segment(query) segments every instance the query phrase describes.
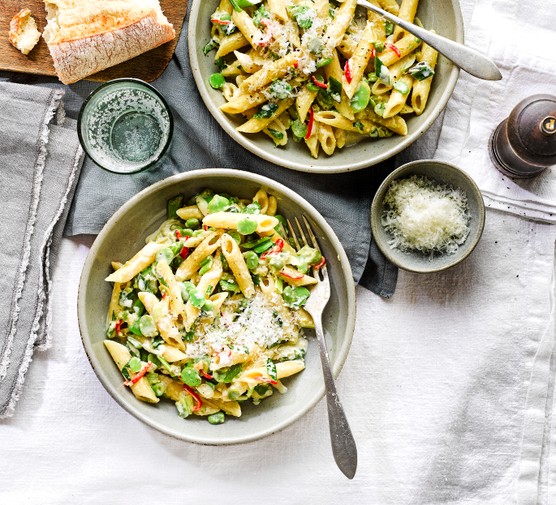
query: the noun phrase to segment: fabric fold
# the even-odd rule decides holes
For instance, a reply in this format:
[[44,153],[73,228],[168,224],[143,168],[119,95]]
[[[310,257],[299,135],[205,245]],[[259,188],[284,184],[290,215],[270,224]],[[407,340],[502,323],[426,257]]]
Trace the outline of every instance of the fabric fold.
[[[383,276],[381,272],[394,270],[371,240],[369,212],[372,198],[385,173],[393,169],[393,160],[362,170],[341,174],[319,174],[298,172],[280,167],[259,158],[239,145],[225,132],[208,111],[197,89],[190,67],[186,30],[182,30],[181,37],[172,60],[162,76],[152,83],[170,105],[175,123],[173,141],[169,152],[161,165],[154,170],[124,176],[103,171],[88,158],[85,162],[66,230],[66,235],[97,234],[115,211],[130,198],[148,185],[175,174],[201,168],[235,168],[266,176],[287,186],[314,205],[333,228],[347,253],[355,282],[359,282],[367,265],[376,275],[364,279],[361,284],[374,292],[389,296],[394,294],[396,275]],[[70,87],[85,95],[97,86],[89,82]]]
[[83,154],[75,132],[75,120],[64,120],[62,100],[64,92],[61,88],[47,89],[0,82],[0,197],[3,204],[0,208],[0,215],[3,225],[0,229],[0,263],[3,273],[0,279],[0,289],[9,301],[0,307],[0,418],[12,416],[35,348],[46,349],[49,343],[48,329],[49,315],[48,307],[53,253],[59,241],[83,159]]

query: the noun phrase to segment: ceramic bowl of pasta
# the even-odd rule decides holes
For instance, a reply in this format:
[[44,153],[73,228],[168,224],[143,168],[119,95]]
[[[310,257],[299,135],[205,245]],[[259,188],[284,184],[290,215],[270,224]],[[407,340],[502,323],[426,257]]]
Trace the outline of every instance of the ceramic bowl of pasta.
[[[314,271],[326,265],[331,281],[331,298],[324,313],[323,322],[334,373],[338,374],[350,349],[355,317],[355,291],[347,256],[331,228],[317,211],[293,191],[264,177],[232,169],[201,169],[167,178],[136,195],[116,212],[94,242],[83,269],[78,298],[79,323],[85,350],[101,383],[124,409],[154,428],[179,439],[205,444],[230,444],[255,440],[287,426],[313,407],[325,393],[317,346],[312,335],[313,319],[303,308],[316,282]],[[320,248],[292,246],[285,229],[286,219],[305,216],[315,233]]]
[[[324,173],[344,172],[369,167],[394,155],[408,146],[425,132],[448,102],[456,83],[459,72],[455,66],[413,35],[400,30],[391,23],[357,5],[356,0],[335,1],[247,0],[206,0],[192,3],[188,37],[191,68],[201,96],[211,114],[230,136],[246,149],[266,160],[294,170]],[[463,42],[463,23],[458,1],[416,0],[376,0],[378,5],[399,16],[456,41]]]
[[371,211],[371,223],[373,239],[388,259],[403,270],[419,273],[430,273],[445,270],[458,264],[470,255],[480,240],[485,222],[485,208],[481,192],[471,177],[464,171],[449,163],[433,160],[421,160],[408,163],[396,169],[384,180],[373,199]]

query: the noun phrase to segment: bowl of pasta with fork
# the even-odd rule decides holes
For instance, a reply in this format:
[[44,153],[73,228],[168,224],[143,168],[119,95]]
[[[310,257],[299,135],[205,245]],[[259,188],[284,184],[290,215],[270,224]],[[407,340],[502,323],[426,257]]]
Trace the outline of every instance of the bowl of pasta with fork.
[[[298,419],[323,397],[324,386],[318,348],[313,337],[314,321],[304,307],[320,277],[314,273],[325,267],[330,280],[330,300],[322,317],[333,373],[338,375],[350,348],[355,323],[355,289],[347,256],[333,231],[316,209],[293,191],[265,177],[233,169],[200,169],[170,177],[149,187],[125,203],[107,223],[92,246],[83,269],[78,293],[78,315],[83,344],[93,369],[105,388],[124,409],[153,428],[184,441],[215,445],[248,442],[276,432]],[[316,240],[302,244],[292,239],[288,223],[296,218],[306,220]]]
[[[319,173],[336,173],[366,168],[391,157],[411,144],[427,130],[446,105],[454,89],[459,73],[458,68],[418,38],[358,4],[356,0],[213,0],[197,1],[192,4],[188,33],[190,64],[200,94],[209,111],[225,131],[240,145],[263,159],[294,170]],[[463,42],[463,23],[458,1],[414,0],[373,0],[374,4],[405,20],[459,42]]]

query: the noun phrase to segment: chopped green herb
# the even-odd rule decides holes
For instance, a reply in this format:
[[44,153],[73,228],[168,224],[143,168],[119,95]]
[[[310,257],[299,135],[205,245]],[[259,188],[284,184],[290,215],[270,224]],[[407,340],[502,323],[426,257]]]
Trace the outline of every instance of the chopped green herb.
[[364,127],[365,128],[362,122],[360,121],[355,121],[354,123],[353,121],[353,126],[359,130],[362,131],[364,131]]
[[266,5],[261,5],[258,9],[254,11],[253,16],[253,23],[259,28],[261,28],[262,24],[261,20],[264,19],[269,19],[270,15],[268,11],[265,6]]
[[214,60],[214,62],[218,69],[223,70],[227,65],[224,59],[222,58],[218,58]]
[[420,81],[428,78],[433,76],[435,72],[434,71],[427,62],[422,61],[418,63],[413,66],[407,71],[411,76]]
[[194,230],[200,228],[200,226],[201,224],[199,219],[195,218],[189,218],[190,219],[187,219],[185,225],[186,223],[187,228]]
[[283,100],[291,97],[293,92],[293,88],[291,84],[284,80],[280,79],[273,81],[269,87],[269,93],[272,98],[279,100]]
[[183,194],[182,196],[181,194],[169,199],[167,203],[167,219],[174,219],[178,217],[176,213],[176,211],[182,206],[183,198]]
[[385,35],[388,36],[392,34],[394,30],[394,25],[391,21],[387,20],[385,20]]
[[258,112],[253,115],[253,118],[258,119],[267,119],[271,117],[276,111],[278,108],[278,104],[270,102],[266,104],[265,104],[260,108]]
[[213,50],[218,48],[219,47],[219,43],[217,40],[213,39],[211,39],[203,48],[203,54],[206,55],[212,51]]
[[151,344],[154,349],[156,349],[161,345],[165,342],[164,341],[163,338],[159,337],[154,337]]
[[267,130],[270,134],[275,142],[276,143],[278,143],[283,140],[284,136],[284,133],[275,129],[268,128]]
[[230,383],[235,377],[241,373],[243,367],[241,363],[239,363],[226,368],[216,371],[214,371],[213,376],[216,381],[222,383]]
[[203,260],[200,265],[199,274],[199,275],[203,275],[211,269],[213,262],[213,256],[209,256]]
[[165,393],[166,389],[165,384],[161,382],[157,373],[151,372],[146,375],[146,377],[153,391],[157,397],[161,396]]
[[269,358],[267,358],[266,365],[267,372],[269,376],[272,380],[277,380],[277,371],[275,363]]
[[298,5],[290,7],[290,11],[297,23],[299,27],[306,30],[312,27],[315,15],[314,11],[305,5]]
[[240,293],[240,289],[236,282],[231,280],[220,280],[219,284],[222,290],[227,291],[234,293]]
[[190,342],[194,340],[195,336],[195,331],[193,330],[192,330],[185,332],[185,334],[183,336],[183,340],[187,342]]
[[378,56],[375,56],[375,72],[381,82],[388,86],[391,84],[391,79],[390,72],[387,66],[383,64],[383,63]]
[[384,43],[379,41],[373,43],[375,49],[377,53],[380,53],[384,51],[385,47]]

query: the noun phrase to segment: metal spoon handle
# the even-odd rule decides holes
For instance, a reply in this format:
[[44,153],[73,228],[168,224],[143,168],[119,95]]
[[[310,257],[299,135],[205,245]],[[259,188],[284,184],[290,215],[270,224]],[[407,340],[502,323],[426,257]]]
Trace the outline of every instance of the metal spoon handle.
[[416,36],[450,60],[457,66],[468,73],[476,77],[487,80],[498,80],[502,79],[502,75],[493,61],[479,52],[462,44],[456,42],[419,27],[400,18],[372,4],[365,0],[357,0],[358,5],[366,8],[384,17],[409,32]]
[[348,421],[336,390],[335,383],[331,369],[323,331],[321,322],[315,318],[315,332],[317,337],[324,379],[326,394],[329,425],[332,449],[334,458],[338,467],[347,478],[352,479],[356,473],[357,463],[357,448]]

